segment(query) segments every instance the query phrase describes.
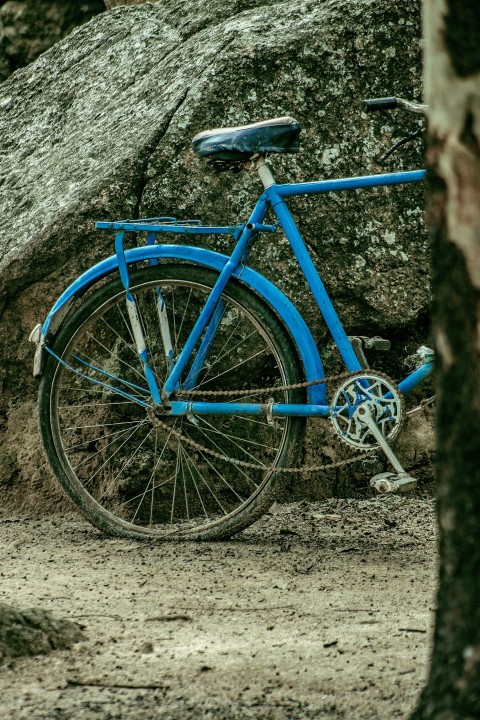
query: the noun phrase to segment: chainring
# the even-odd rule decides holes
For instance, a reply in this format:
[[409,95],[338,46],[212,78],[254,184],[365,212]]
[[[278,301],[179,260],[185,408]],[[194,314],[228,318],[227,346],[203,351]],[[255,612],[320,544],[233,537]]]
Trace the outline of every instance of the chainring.
[[403,397],[395,382],[382,373],[371,371],[362,371],[347,379],[338,387],[331,404],[332,410],[331,419],[334,430],[343,442],[358,449],[369,450],[380,447],[367,426],[361,419],[355,411],[362,405],[368,405],[375,423],[387,441],[393,440],[400,431],[405,417]]

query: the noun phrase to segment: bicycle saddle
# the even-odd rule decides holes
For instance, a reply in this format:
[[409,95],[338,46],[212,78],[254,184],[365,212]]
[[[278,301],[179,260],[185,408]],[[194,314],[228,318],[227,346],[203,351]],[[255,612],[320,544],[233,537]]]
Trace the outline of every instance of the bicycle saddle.
[[286,116],[237,127],[215,129],[204,131],[196,135],[192,142],[192,147],[197,156],[222,161],[247,161],[253,154],[278,153],[289,153],[298,152],[301,127],[297,121],[291,117]]

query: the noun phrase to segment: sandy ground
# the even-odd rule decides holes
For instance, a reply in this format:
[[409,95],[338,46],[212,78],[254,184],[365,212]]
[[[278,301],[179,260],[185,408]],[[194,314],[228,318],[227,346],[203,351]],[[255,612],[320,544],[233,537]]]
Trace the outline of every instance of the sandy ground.
[[56,651],[47,656],[15,659],[0,667],[0,720],[128,719],[137,720],[208,718],[229,720],[248,718],[275,720],[310,718],[378,719],[407,718],[414,706],[427,671],[435,599],[436,537],[433,501],[405,497],[380,497],[370,500],[343,500],[277,506],[253,527],[229,541],[199,544],[144,544],[104,537],[76,515],[44,519],[0,517],[1,560],[0,573],[1,600],[21,608],[39,606],[76,621],[84,627],[85,640],[68,651]]

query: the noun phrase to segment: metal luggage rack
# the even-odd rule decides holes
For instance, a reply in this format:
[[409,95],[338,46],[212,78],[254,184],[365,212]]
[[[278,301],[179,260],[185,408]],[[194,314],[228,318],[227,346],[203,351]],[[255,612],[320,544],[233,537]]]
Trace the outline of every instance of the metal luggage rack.
[[201,220],[195,219],[191,219],[179,220],[174,217],[157,217],[152,218],[128,219],[110,222],[106,221],[100,221],[95,223],[96,229],[130,232],[147,232],[153,237],[158,233],[191,234],[224,234],[236,236],[242,233],[245,223],[229,226],[214,226],[202,225]]
[[150,242],[155,240],[156,233],[193,234],[218,234],[231,235],[238,239],[245,229],[256,232],[273,232],[277,230],[278,224],[269,225],[256,223],[244,223],[227,226],[217,226],[203,225],[201,221],[197,219],[178,220],[173,217],[161,217],[157,218],[144,218],[135,220],[129,219],[109,222],[105,221],[98,221],[95,225],[96,229],[113,230],[120,232],[147,232]]

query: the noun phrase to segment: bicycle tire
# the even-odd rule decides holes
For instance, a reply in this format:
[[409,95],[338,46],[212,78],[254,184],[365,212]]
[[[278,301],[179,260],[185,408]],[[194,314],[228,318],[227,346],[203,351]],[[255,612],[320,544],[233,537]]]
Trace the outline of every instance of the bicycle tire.
[[[123,387],[142,396],[141,366],[126,322],[125,293],[117,275],[89,295],[63,322],[50,348],[70,368],[76,364],[78,375],[49,353],[46,361],[39,393],[39,421],[43,443],[52,469],[68,495],[93,525],[109,534],[142,539],[215,539],[228,537],[253,523],[268,509],[282,487],[282,474],[274,471],[250,470],[220,460],[180,441],[152,422],[152,418],[134,402],[92,382],[92,378],[106,379],[94,369],[100,368],[126,383]],[[287,329],[266,302],[239,281],[231,280],[221,297],[225,309],[196,389],[245,389],[298,383],[303,379],[302,361]],[[211,269],[173,262],[131,271],[131,291],[137,302],[149,352],[158,379],[166,375],[163,348],[159,338],[154,298],[159,287],[166,300],[177,355],[219,273]],[[222,416],[168,419],[161,418],[202,447],[276,469],[293,463],[302,443],[305,421],[301,418],[280,418],[270,425],[265,417]],[[276,400],[283,402],[304,402],[304,389],[277,392]],[[266,403],[270,399],[256,395],[253,401]]]

